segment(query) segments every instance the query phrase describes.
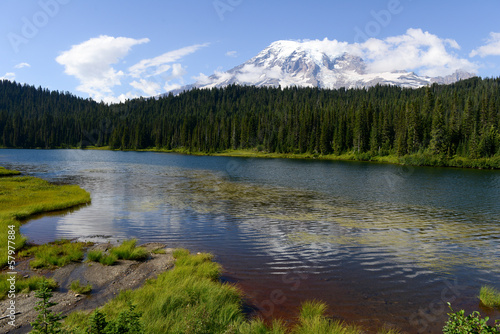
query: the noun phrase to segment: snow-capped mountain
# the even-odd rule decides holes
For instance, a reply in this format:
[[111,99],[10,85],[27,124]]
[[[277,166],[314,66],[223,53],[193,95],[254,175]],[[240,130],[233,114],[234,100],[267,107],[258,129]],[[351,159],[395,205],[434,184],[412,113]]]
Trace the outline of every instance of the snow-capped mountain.
[[362,58],[351,53],[334,48],[330,50],[318,44],[294,41],[277,41],[246,62],[226,72],[218,72],[213,75],[200,78],[196,83],[182,88],[173,92],[174,94],[197,87],[202,88],[222,87],[233,84],[243,85],[285,87],[293,86],[335,89],[343,87],[350,88],[372,87],[378,84],[385,85],[394,85],[402,87],[418,88],[435,82],[447,84],[472,77],[475,75],[464,71],[459,71],[447,76],[434,78],[425,76],[420,76],[412,72],[401,70],[389,72],[376,72],[370,71],[369,66]]

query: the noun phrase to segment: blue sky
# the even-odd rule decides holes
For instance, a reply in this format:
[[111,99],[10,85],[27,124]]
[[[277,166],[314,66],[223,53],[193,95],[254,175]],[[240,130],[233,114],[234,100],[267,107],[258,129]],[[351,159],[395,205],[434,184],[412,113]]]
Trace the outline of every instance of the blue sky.
[[[424,72],[422,65],[424,61],[435,61],[443,67],[443,73],[460,65],[484,77],[500,77],[500,2],[496,0],[471,1],[385,0],[353,0],[349,1],[319,0],[300,1],[290,0],[152,0],[148,1],[106,0],[36,0],[30,1],[2,0],[0,4],[0,78],[61,91],[68,91],[76,95],[111,102],[139,96],[150,96],[181,85],[192,83],[201,75],[210,75],[217,71],[227,70],[251,58],[276,40],[324,40],[363,44],[366,50],[369,41],[370,50],[377,52],[393,62],[396,52],[416,64],[403,69]],[[441,73],[439,67],[432,72]]]

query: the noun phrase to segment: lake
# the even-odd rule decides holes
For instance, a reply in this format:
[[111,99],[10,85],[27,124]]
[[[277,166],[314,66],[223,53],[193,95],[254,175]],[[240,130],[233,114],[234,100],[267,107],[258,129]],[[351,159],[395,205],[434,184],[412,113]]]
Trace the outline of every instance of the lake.
[[482,308],[477,297],[481,286],[488,284],[500,289],[500,171],[413,167],[369,163],[310,160],[263,159],[180,155],[160,153],[77,150],[0,150],[0,165],[54,182],[77,184],[92,193],[92,205],[35,218],[20,229],[31,241],[41,243],[60,238],[76,238],[90,240],[137,238],[141,242],[162,242],[171,247],[185,247],[193,252],[204,251],[213,253],[224,268],[224,280],[239,283],[263,317],[283,317],[292,321],[301,302],[310,299],[319,299],[329,304],[329,315],[373,329],[391,324],[411,333],[440,332],[449,311],[445,302],[450,301],[455,309],[480,310],[482,314],[498,319],[500,312]]

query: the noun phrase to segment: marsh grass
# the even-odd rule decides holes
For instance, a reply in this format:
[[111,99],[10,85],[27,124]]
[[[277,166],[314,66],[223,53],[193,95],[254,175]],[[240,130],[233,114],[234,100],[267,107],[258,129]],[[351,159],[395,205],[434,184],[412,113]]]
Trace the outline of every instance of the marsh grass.
[[58,240],[51,243],[38,246],[35,246],[19,252],[17,256],[24,257],[34,256],[36,258],[30,262],[31,267],[36,268],[48,268],[61,267],[72,262],[77,262],[82,260],[84,255],[83,248],[90,244],[79,242],[72,242],[68,240]]
[[142,247],[136,247],[137,240],[135,239],[123,241],[121,245],[114,247],[110,250],[110,254],[115,255],[119,259],[127,260],[144,261],[148,259],[149,255],[148,251]]
[[44,180],[32,177],[20,176],[13,177],[0,177],[0,267],[7,265],[8,247],[8,226],[12,226],[12,229],[15,233],[15,249],[18,250],[25,246],[26,239],[20,234],[19,229],[22,221],[36,214],[51,211],[66,209],[78,205],[85,204],[90,202],[90,194],[78,186],[72,185],[54,185]]
[[94,251],[89,251],[87,254],[87,259],[92,262],[98,262],[102,264],[107,266],[114,265],[118,260],[117,256],[113,254],[104,254],[102,251],[98,250],[92,250]]
[[90,283],[86,285],[85,286],[81,285],[80,280],[74,280],[76,281],[72,281],[70,285],[70,289],[74,292],[78,294],[89,294],[92,290],[92,286]]
[[[16,278],[15,289],[16,293],[28,293],[31,291],[37,290],[41,281],[46,279],[48,284],[49,289],[53,290],[58,286],[56,282],[52,279],[47,279],[42,276],[34,276],[27,278],[17,275]],[[9,292],[10,288],[10,282],[6,280],[12,276],[5,274],[0,274],[0,300],[5,298]]]
[[19,175],[22,174],[18,171],[14,170],[9,170],[5,168],[0,166],[0,177],[3,176],[8,176]]
[[359,334],[363,332],[358,327],[344,324],[339,321],[335,321],[330,319],[325,316],[325,312],[327,308],[327,305],[318,301],[306,301],[301,308],[298,325],[292,329],[292,334],[309,334],[307,333],[324,334],[338,333],[347,334]]
[[482,286],[480,290],[480,295],[479,297],[482,303],[483,304],[488,307],[493,308],[500,308],[500,291],[490,286]]

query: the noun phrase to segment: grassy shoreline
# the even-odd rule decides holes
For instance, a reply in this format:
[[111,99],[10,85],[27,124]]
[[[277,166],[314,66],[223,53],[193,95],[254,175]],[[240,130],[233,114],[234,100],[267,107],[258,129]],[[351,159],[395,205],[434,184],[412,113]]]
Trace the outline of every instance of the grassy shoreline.
[[[129,149],[124,150],[118,149],[113,149],[108,146],[97,147],[93,146],[89,146],[84,148],[84,150],[98,150],[119,151],[142,152],[172,153],[199,156],[219,156],[230,157],[253,158],[276,159],[296,159],[311,160],[367,162],[409,166],[441,167],[454,168],[481,169],[500,169],[500,156],[496,156],[488,158],[473,159],[456,155],[452,157],[448,157],[441,155],[434,155],[427,152],[423,152],[399,156],[393,154],[383,155],[379,155],[368,153],[357,153],[353,151],[337,155],[331,154],[327,155],[323,155],[315,153],[280,153],[260,151],[256,149],[234,149],[217,152],[207,152],[191,151],[188,149],[173,149],[155,148],[137,149],[133,150]],[[72,148],[73,149],[81,149],[77,147]]]
[[[27,239],[22,236],[19,229],[24,220],[41,213],[66,209],[80,205],[90,203],[91,198],[88,192],[76,185],[55,185],[38,178],[26,176],[16,176],[12,177],[0,177],[0,226],[1,230],[0,243],[0,268],[4,267],[8,262],[8,249],[12,250],[13,245],[16,251],[23,247]],[[10,173],[9,175],[19,175]]]

